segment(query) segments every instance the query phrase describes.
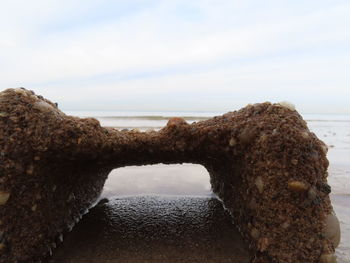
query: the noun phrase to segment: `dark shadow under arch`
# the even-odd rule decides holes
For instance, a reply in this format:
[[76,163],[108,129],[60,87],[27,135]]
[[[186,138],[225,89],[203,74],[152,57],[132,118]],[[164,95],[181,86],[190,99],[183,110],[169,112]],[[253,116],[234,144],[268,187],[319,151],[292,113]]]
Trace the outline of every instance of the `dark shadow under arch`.
[[52,259],[56,262],[95,263],[105,262],[124,263],[162,262],[173,263],[195,263],[237,262],[246,263],[250,262],[252,255],[236,228],[232,223],[232,219],[228,211],[224,210],[220,201],[212,197],[176,196],[157,196],[147,195],[143,196],[114,197],[107,202],[102,202],[92,209],[66,237],[64,242],[55,252]]

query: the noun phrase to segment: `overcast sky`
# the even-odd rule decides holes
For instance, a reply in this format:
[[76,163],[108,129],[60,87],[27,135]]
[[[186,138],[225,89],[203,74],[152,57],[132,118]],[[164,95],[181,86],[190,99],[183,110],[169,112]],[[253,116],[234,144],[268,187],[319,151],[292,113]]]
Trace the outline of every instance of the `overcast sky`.
[[324,0],[257,0],[233,1],[182,0],[166,1],[130,0],[121,1],[115,0],[34,0],[30,1],[6,0],[0,3],[0,88],[26,87],[58,103],[63,110],[81,109],[120,110],[185,110],[224,111],[233,110],[250,103],[268,101],[278,102],[286,100],[294,103],[302,113],[350,113],[350,1]]

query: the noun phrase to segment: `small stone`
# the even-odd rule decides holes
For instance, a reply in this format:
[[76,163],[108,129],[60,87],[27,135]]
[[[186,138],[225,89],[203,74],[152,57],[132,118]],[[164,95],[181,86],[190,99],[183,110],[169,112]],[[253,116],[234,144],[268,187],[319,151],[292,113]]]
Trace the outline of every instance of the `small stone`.
[[333,254],[325,254],[321,255],[320,260],[319,258],[319,263],[337,263],[336,256]]
[[34,204],[31,208],[32,211],[35,212],[37,208],[37,204]]
[[251,143],[254,139],[256,135],[256,129],[251,127],[246,127],[246,128],[242,130],[238,137],[239,141],[243,144],[247,144]]
[[301,131],[301,136],[305,139],[309,138],[309,133],[307,131],[303,131],[302,133]]
[[328,149],[327,145],[323,144],[321,147],[323,153],[326,155],[328,151]]
[[319,156],[318,152],[316,151],[311,151],[310,153],[310,157],[314,160],[318,160]]
[[0,112],[0,117],[6,117],[10,115],[6,112]]
[[260,233],[259,230],[254,227],[252,228],[250,233],[252,238],[256,240],[260,237]]
[[58,240],[61,242],[63,242],[63,234],[62,233],[58,236]]
[[33,108],[34,108],[43,112],[49,112],[54,110],[54,107],[50,104],[44,101],[39,101],[35,103],[34,102]]
[[232,137],[229,141],[229,146],[231,146],[232,147],[236,145],[237,143],[236,139]]
[[279,102],[278,105],[279,105],[293,111],[295,111],[295,105],[287,101],[281,101],[283,102]]
[[10,193],[8,192],[0,191],[0,205],[5,205],[7,202],[10,196]]
[[288,189],[294,192],[306,192],[308,190],[308,186],[304,183],[300,181],[291,181],[289,182],[288,183]]
[[2,241],[0,244],[0,251],[4,250],[5,249],[5,245]]
[[338,247],[341,238],[340,225],[339,221],[335,214],[332,213],[327,216],[325,222],[326,223],[325,230],[325,234],[324,232],[325,237],[329,239],[331,241],[335,248]]
[[172,117],[174,118],[170,118],[167,124],[168,127],[171,127],[181,125],[186,125],[187,123],[183,118],[179,117]]
[[267,141],[268,137],[266,134],[262,134],[259,139],[260,142],[263,143],[266,141]]
[[259,239],[257,244],[258,250],[262,252],[266,250],[269,245],[269,242],[268,238],[264,237]]
[[68,202],[72,201],[76,199],[74,193],[71,193],[68,198],[67,200]]
[[293,165],[297,165],[298,164],[298,160],[296,159],[292,159],[291,162]]
[[315,187],[310,187],[308,191],[308,199],[312,201],[316,199],[317,195],[317,193]]
[[322,183],[320,186],[320,191],[321,191],[326,194],[332,193],[331,192],[331,186],[326,183]]
[[33,100],[35,101],[39,99],[38,98],[36,95],[30,95],[29,97]]
[[255,180],[255,184],[260,194],[261,193],[262,193],[264,189],[264,183],[261,176],[258,176]]
[[67,228],[68,232],[71,232],[75,225],[75,222],[71,223],[69,226],[68,224],[68,230]]
[[32,163],[31,165],[28,166],[26,172],[28,175],[32,175],[34,171],[34,167]]
[[281,224],[281,227],[285,229],[287,229],[290,225],[291,224],[287,221],[285,221],[285,222]]
[[109,199],[107,198],[103,198],[100,200],[99,201],[97,204],[98,205],[103,205],[109,202]]
[[20,88],[16,88],[15,90],[14,88],[14,92],[20,95],[27,96],[28,96],[25,90]]

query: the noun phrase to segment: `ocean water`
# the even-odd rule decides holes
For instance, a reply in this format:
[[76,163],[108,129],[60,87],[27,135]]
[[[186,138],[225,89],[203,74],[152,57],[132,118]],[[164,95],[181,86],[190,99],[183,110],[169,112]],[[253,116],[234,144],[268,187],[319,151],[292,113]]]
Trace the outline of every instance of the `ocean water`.
[[[350,262],[350,115],[312,114],[302,114],[303,118],[306,120],[311,131],[315,133],[319,138],[325,142],[328,147],[328,159],[330,160],[328,181],[332,188],[331,199],[336,213],[340,221],[341,226],[342,238],[340,245],[336,252],[339,263],[346,263]],[[130,167],[120,168],[113,171],[109,176],[104,188],[103,196],[108,197],[152,194],[161,195],[211,196],[211,193],[208,173],[202,166],[190,164],[176,165],[161,165]],[[153,129],[157,130],[165,125],[170,117],[176,116],[185,118],[189,123],[206,119],[215,116],[223,114],[225,112],[127,112],[105,111],[68,111],[66,114],[83,117],[94,117],[98,119],[102,126],[120,129],[133,129],[137,128],[141,130]]]

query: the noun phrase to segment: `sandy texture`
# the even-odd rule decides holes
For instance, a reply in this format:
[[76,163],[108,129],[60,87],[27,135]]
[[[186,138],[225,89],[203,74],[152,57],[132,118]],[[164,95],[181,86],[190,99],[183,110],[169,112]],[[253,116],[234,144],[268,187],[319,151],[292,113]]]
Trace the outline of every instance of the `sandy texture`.
[[238,111],[189,125],[182,118],[172,118],[164,128],[157,132],[120,131],[102,128],[96,119],[81,119],[64,115],[53,103],[24,89],[9,89],[0,93],[1,180],[0,199],[1,208],[0,213],[2,240],[0,262],[7,262],[37,260],[51,252],[51,244],[89,208],[99,195],[110,169],[124,166],[163,163],[194,163],[203,165],[209,171],[213,191],[218,195],[232,216],[243,237],[255,253],[254,262],[335,262],[333,254],[339,237],[329,198],[330,188],[326,181],[328,162],[326,158],[326,146],[310,132],[301,117],[290,105],[265,103],[250,105]]
[[89,211],[70,234],[64,236],[64,241],[54,253],[52,260],[56,263],[156,263],[162,262],[171,263],[249,263],[252,257],[247,246],[233,224],[229,212],[224,210],[220,201],[209,197],[177,196],[133,196],[113,198],[107,203],[101,203]]

